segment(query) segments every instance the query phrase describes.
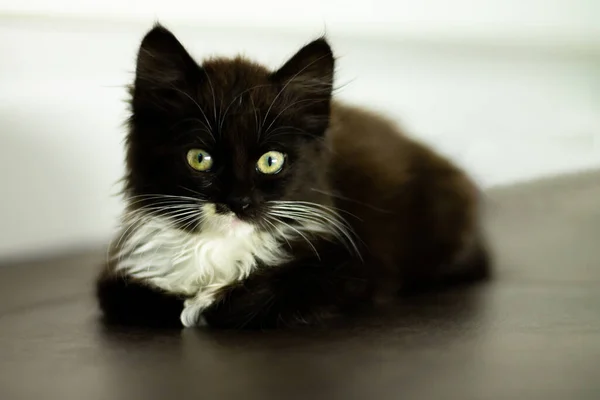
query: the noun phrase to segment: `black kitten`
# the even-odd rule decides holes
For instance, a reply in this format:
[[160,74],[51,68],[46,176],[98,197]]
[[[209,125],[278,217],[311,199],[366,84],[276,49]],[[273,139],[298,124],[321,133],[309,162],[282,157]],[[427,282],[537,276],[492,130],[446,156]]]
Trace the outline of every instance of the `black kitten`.
[[316,323],[328,317],[387,299],[405,291],[428,288],[452,281],[471,281],[488,275],[487,258],[479,230],[477,189],[461,170],[426,147],[402,135],[394,124],[375,114],[332,101],[334,58],[327,42],[321,38],[305,46],[275,72],[242,58],[208,60],[199,66],[169,31],[157,25],[144,37],[138,55],[135,81],[132,90],[130,129],[127,141],[126,209],[122,231],[111,247],[111,259],[98,281],[98,297],[107,320],[125,323],[202,325],[242,328],[265,328]]

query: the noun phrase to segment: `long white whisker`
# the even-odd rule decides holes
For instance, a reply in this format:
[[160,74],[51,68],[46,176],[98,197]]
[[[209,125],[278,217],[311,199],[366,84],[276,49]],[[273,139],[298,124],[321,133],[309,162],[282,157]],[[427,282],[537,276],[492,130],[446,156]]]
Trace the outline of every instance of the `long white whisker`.
[[292,248],[292,247],[289,241],[286,236],[288,236],[283,232],[272,222],[270,220],[267,215],[267,218],[264,219],[264,223],[265,222],[275,229],[279,235],[280,236],[285,240],[288,245],[291,250]]
[[330,196],[336,198],[357,204],[362,205],[375,211],[381,212],[384,213],[392,213],[391,211],[382,209],[363,202],[335,193],[322,190],[314,188],[311,188],[312,191]]
[[[114,249],[119,255],[121,242],[126,238],[127,238],[129,234],[135,230],[134,228],[140,221],[134,221],[133,223],[129,224],[125,230],[122,230],[119,235],[112,239],[109,243],[107,250],[107,261],[110,261],[112,258],[110,254]],[[112,246],[116,238],[117,242],[116,245]]]
[[323,215],[314,214],[308,215],[287,211],[286,213],[278,214],[274,213],[272,215],[294,217],[292,218],[299,222],[307,222],[315,224],[321,227],[325,231],[331,232],[334,235],[346,245],[349,251],[354,251],[358,257],[362,260],[362,256],[353,238],[349,232],[349,228],[343,225],[334,219],[329,218]]
[[[202,216],[197,214],[198,215],[190,215],[186,217],[177,220],[177,223],[181,224],[186,223],[182,227],[183,230],[186,230],[196,223],[197,224],[203,220]],[[196,225],[193,229],[193,231],[195,231],[197,227]]]
[[328,206],[321,204],[312,202],[304,201],[269,201],[273,204],[278,208],[283,207],[281,208],[290,207],[295,209],[299,205],[305,205],[309,207],[317,207],[326,210],[335,214],[339,212],[339,213],[343,213],[353,217],[362,222],[362,219],[354,214],[340,208],[332,206]]
[[140,210],[134,210],[136,211],[131,211],[125,214],[123,218],[129,220],[126,225],[127,227],[121,234],[115,247],[115,249],[120,249],[121,243],[123,239],[128,238],[128,235],[133,233],[135,230],[134,228],[138,227],[141,224],[148,219],[148,215],[145,213],[138,211]]
[[167,218],[174,222],[179,220],[178,219],[178,218],[187,216],[189,215],[196,216],[200,214],[200,210],[192,209],[194,210],[185,210],[181,211],[181,210],[167,212],[165,213],[160,213],[161,218],[162,217]]
[[206,196],[205,195],[201,193],[186,187],[181,185],[179,185],[180,188],[188,191],[191,193],[196,195],[200,197],[198,198],[201,200],[205,200]]
[[307,243],[312,249],[319,260],[321,260],[320,256],[316,248],[308,238],[299,230],[292,226],[292,225],[285,222],[278,218],[277,218],[273,215],[271,215],[277,222],[282,224],[299,234]]
[[[326,140],[325,137],[318,137],[310,133],[305,130],[295,127],[291,126],[281,126],[271,130],[268,134],[268,139],[272,139],[279,136],[293,135],[304,136],[310,137],[311,139],[323,142],[323,144]],[[281,130],[284,132],[279,133],[275,133]]]
[[311,223],[317,226],[322,230],[331,233],[348,246],[348,250],[355,252],[362,261],[362,256],[355,241],[358,240],[364,244],[360,238],[356,235],[351,227],[346,220],[330,207],[316,203],[306,202],[282,201],[273,201],[271,207],[270,214],[283,218],[291,218],[303,224]]
[[207,124],[207,127],[209,132],[213,138],[215,140],[214,135],[213,129],[210,123],[210,122],[201,106],[197,103],[197,101],[193,99],[190,95],[179,89],[173,86],[172,89],[185,96],[195,104],[200,112],[201,112]]
[[243,91],[233,98],[233,100],[229,103],[220,119],[219,125],[219,129],[222,129],[222,126],[225,120],[225,118],[230,108],[235,102],[238,99],[245,94],[249,92],[258,88],[264,87],[271,86],[271,84],[260,84],[262,85],[257,85],[247,89]]
[[[176,227],[178,222],[182,223],[189,218],[195,219],[200,214],[200,210],[196,207],[188,205],[184,207],[177,206],[154,208],[153,211],[160,211],[171,210],[160,215],[166,218],[166,222],[169,226]],[[136,228],[146,220],[150,219],[151,217],[145,208],[141,208],[124,213],[124,218],[131,220],[123,232],[118,236],[118,240],[114,248],[119,253],[122,242],[128,240],[129,235],[133,234]],[[109,245],[109,252],[113,247],[114,239]],[[135,248],[136,244],[132,247]]]
[[[172,223],[167,225],[171,225],[175,226],[175,225],[183,223],[188,218],[192,217],[192,222],[196,216],[197,215],[193,214],[189,216],[181,219],[181,217],[176,217],[172,219]],[[154,259],[156,255],[157,253],[158,255],[158,250],[162,248],[163,247],[163,243],[159,243],[159,244],[155,249],[152,259]],[[181,247],[180,254],[183,250],[183,246],[182,245]],[[180,256],[178,255],[175,257],[177,258]],[[185,227],[181,228],[185,230]]]
[[208,73],[206,70],[207,69],[203,69],[205,75],[207,79],[211,89],[213,101],[213,106],[214,120],[217,121],[217,117],[216,98],[214,88],[212,84],[212,82]]
[[199,205],[193,205],[189,204],[153,204],[145,206],[141,206],[138,210],[157,212],[176,210],[180,211],[193,210],[199,211],[200,209]]
[[250,100],[252,105],[254,115],[255,123],[255,131],[258,132],[259,126],[258,118],[257,109],[252,96],[250,96]]
[[[141,235],[138,239],[131,243],[127,243],[126,247],[119,250],[117,264],[120,264],[123,258],[128,254],[134,254],[138,252],[143,250],[147,237]],[[167,218],[163,220],[164,228],[169,229],[178,229],[178,228],[175,222]],[[146,217],[144,223],[150,220],[152,218]],[[153,234],[157,234],[160,232],[158,230]],[[156,248],[154,254],[156,254],[157,250]],[[126,240],[130,241],[130,237]]]
[[[303,203],[298,201],[298,204],[280,204],[274,203],[271,207],[276,210],[280,210],[284,211],[288,210],[295,211],[301,211],[309,213],[324,213],[330,217],[340,221],[345,226],[350,226],[339,214],[339,212],[344,212],[346,211],[337,208],[308,202]],[[351,213],[345,212],[351,215],[360,220],[360,218]]]
[[128,196],[127,200],[133,200],[133,199],[142,201],[148,199],[184,199],[190,201],[196,202],[200,202],[203,200],[193,197],[177,195],[150,194],[142,194],[144,195],[140,195]]
[[275,211],[271,214],[281,217],[293,217],[297,220],[301,220],[314,223],[319,226],[322,230],[327,231],[331,231],[332,227],[340,231],[344,231],[349,228],[337,221],[333,218],[313,212],[313,213],[293,211],[289,210],[283,212],[277,212]]
[[268,127],[264,130],[264,134],[265,136],[269,134],[269,130],[281,115],[290,108],[298,104],[306,102],[315,102],[315,100],[313,99],[300,99],[302,100],[295,101],[290,104],[282,109],[272,120]]

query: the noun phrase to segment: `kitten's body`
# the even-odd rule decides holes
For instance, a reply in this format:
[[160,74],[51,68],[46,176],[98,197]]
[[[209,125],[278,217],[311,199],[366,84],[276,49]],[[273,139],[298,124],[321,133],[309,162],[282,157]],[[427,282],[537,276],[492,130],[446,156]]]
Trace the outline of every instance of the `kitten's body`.
[[[486,277],[488,266],[479,226],[477,189],[460,169],[428,148],[402,135],[394,124],[376,114],[322,97],[323,77],[309,70],[327,56],[319,43],[315,57],[304,49],[275,74],[241,59],[204,64],[205,69],[215,73],[209,81],[211,96],[192,96],[194,105],[201,107],[206,122],[219,122],[215,98],[226,97],[225,104],[236,102],[236,96],[258,86],[279,73],[287,76],[274,92],[250,97],[252,118],[245,119],[243,111],[230,114],[237,127],[222,130],[217,151],[225,152],[233,165],[218,172],[228,179],[206,183],[201,176],[191,189],[191,180],[170,164],[179,158],[168,156],[163,139],[153,148],[152,130],[184,120],[183,107],[174,107],[161,119],[154,119],[166,107],[173,107],[173,100],[164,103],[146,102],[146,97],[133,101],[134,114],[128,152],[128,208],[122,233],[111,250],[112,257],[97,284],[101,306],[110,320],[148,324],[181,322],[187,326],[206,324],[222,327],[272,327],[319,322],[326,317],[392,298],[402,292],[455,281],[471,280]],[[248,176],[245,149],[255,145],[245,140],[248,135],[259,143],[265,138],[252,136],[262,116],[269,125],[278,122],[289,137],[275,145],[290,152],[290,168],[277,180]],[[182,198],[196,192],[202,200],[197,219],[192,213],[175,225],[161,203],[152,203],[154,194]],[[221,212],[221,192],[237,192],[242,185],[250,193],[260,192],[255,214]],[[144,161],[143,154],[155,154],[157,165],[163,163],[167,173]],[[227,89],[233,80],[217,73],[234,69],[238,87]],[[274,104],[278,106],[276,119],[270,122],[266,117]],[[306,99],[310,100],[309,111],[292,107]],[[142,85],[143,70],[138,59],[137,89]],[[285,219],[296,216],[302,221],[296,224]],[[296,83],[298,93],[285,92]],[[310,216],[304,205],[321,217]],[[178,180],[177,189],[168,179]],[[317,73],[327,75],[327,67]],[[293,81],[304,74],[301,82]]]

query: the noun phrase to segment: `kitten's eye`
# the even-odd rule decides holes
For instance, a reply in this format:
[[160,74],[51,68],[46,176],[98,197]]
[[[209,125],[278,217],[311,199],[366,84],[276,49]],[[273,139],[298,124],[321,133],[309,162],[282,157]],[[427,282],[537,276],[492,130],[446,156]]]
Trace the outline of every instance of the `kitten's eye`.
[[201,149],[190,149],[187,154],[187,160],[189,164],[192,168],[196,170],[205,172],[210,170],[213,164],[213,161],[211,155],[205,151]]
[[275,151],[269,151],[261,156],[257,162],[256,167],[258,171],[264,174],[276,174],[282,170],[285,160],[285,156],[283,153]]

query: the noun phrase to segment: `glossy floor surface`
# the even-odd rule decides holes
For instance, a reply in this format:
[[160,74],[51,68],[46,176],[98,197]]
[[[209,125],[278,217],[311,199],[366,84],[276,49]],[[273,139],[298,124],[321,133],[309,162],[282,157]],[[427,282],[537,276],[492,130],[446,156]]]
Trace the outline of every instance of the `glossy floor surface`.
[[4,400],[23,399],[149,400],[156,399],[462,399],[598,399],[600,389],[600,173],[588,173],[489,191],[487,212],[490,232],[497,256],[497,270],[492,282],[471,288],[417,298],[371,316],[355,320],[345,327],[297,332],[246,333],[187,330],[167,332],[102,327],[92,295],[92,278],[104,255],[102,251],[0,268],[0,398]]

